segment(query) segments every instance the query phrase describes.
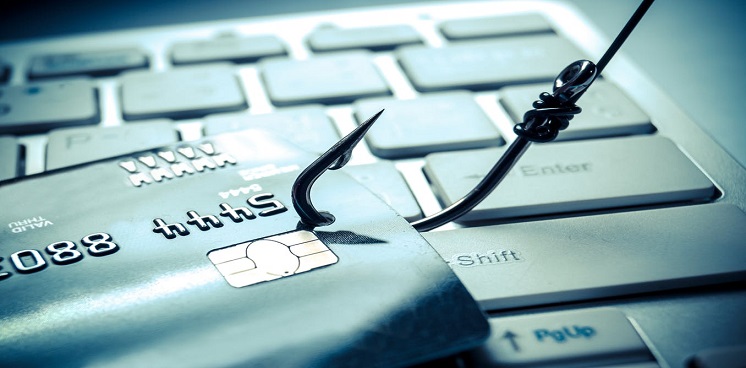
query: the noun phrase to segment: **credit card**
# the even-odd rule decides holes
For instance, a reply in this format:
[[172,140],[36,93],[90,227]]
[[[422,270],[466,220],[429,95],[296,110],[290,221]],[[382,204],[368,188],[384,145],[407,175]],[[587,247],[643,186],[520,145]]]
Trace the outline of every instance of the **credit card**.
[[291,186],[299,172],[316,157],[262,131],[246,131],[175,145],[31,177],[0,186],[0,366],[207,367],[232,366],[401,366],[429,360],[477,346],[490,332],[482,312],[444,261],[408,223],[368,190],[342,172],[328,172],[314,185],[313,198],[317,207],[335,214],[335,224],[313,229],[301,225],[290,198]]

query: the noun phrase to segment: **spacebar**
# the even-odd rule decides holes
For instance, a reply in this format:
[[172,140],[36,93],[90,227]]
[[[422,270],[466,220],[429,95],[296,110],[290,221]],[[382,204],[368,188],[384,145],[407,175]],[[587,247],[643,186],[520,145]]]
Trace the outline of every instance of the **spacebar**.
[[449,264],[484,310],[495,310],[552,303],[592,299],[741,280],[746,279],[746,248],[742,245],[746,236],[746,215],[734,206],[726,204],[703,205],[503,225],[427,233],[422,234]]

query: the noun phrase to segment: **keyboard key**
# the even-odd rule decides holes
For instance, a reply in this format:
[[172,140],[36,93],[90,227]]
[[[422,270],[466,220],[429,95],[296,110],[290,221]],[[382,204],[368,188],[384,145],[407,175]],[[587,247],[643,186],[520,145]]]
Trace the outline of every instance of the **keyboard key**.
[[242,113],[207,116],[205,123],[205,130],[207,135],[211,135],[248,129],[255,128],[271,131],[304,149],[316,153],[323,153],[333,146],[340,138],[331,121],[322,108],[318,106],[288,108],[269,114],[251,115]]
[[746,279],[746,248],[742,245],[746,236],[746,215],[735,206],[724,204],[701,205],[511,224],[422,233],[428,241],[449,264],[484,310],[493,310],[609,297],[713,284]]
[[661,368],[659,364],[657,362],[653,361],[649,361],[647,362],[627,363],[621,364],[605,365],[602,367],[597,367],[600,368]]
[[200,117],[212,113],[241,110],[245,109],[247,105],[236,78],[229,67],[221,66],[195,66],[182,68],[166,72],[155,73],[145,72],[133,72],[123,75],[121,79],[122,103],[124,118],[128,120],[160,118],[171,118],[175,119]]
[[133,49],[125,49],[63,54],[57,54],[37,56],[32,59],[29,71],[29,77],[33,79],[77,75],[87,75],[96,76],[117,74],[125,70],[149,67],[149,62],[147,57],[141,50]]
[[308,43],[312,50],[317,51],[327,51],[363,48],[376,51],[383,50],[389,50],[401,45],[422,43],[421,37],[411,26],[403,25],[393,25],[391,26],[385,26],[365,28],[322,28],[314,30],[308,37]]
[[[648,117],[642,110],[612,83],[602,80],[597,80],[593,85],[583,96],[578,105],[582,107],[583,112],[572,119],[568,128],[560,132],[557,140],[565,140],[652,133],[655,129]],[[532,104],[542,92],[551,92],[551,84],[534,84],[534,85],[506,87],[500,90],[501,101],[515,122],[521,122],[525,112],[532,108]]]
[[506,317],[494,318],[489,319],[492,333],[484,346],[471,353],[474,359],[475,366],[523,367],[530,366],[587,366],[592,363],[594,367],[608,364],[650,361],[654,359],[636,330],[621,311],[609,308],[600,308]]
[[373,64],[369,53],[361,51],[321,55],[311,59],[301,61],[285,59],[276,59],[266,60],[261,62],[264,81],[270,98],[275,104],[280,106],[305,103],[348,103],[360,98],[390,94],[388,87]]
[[412,156],[419,156],[438,151],[465,149],[500,145],[504,143],[496,128],[473,99],[470,93],[463,92],[451,92],[430,95],[411,100],[396,100],[392,98],[383,98],[362,100],[355,104],[356,114],[360,122],[385,107],[383,114],[365,137],[371,152],[380,157],[389,158],[398,158]]
[[0,181],[11,179],[16,177],[19,172],[19,161],[20,159],[18,142],[16,138],[11,136],[0,136]]
[[430,91],[459,88],[480,89],[501,87],[505,85],[553,80],[568,64],[576,60],[586,58],[572,43],[556,35],[541,35],[539,36],[511,37],[492,40],[469,41],[451,44],[447,47],[439,48],[431,48],[423,46],[406,46],[399,49],[397,54],[402,67],[411,80],[416,89],[423,91]]
[[[491,195],[459,220],[467,223],[473,221],[558,213],[673,202],[708,199],[714,195],[715,187],[704,174],[682,154],[669,139],[658,136],[640,136],[614,139],[555,143],[530,147],[510,173]],[[443,201],[449,205],[460,198],[473,188],[503,153],[498,149],[487,150],[436,154],[427,157],[425,170]]]
[[388,161],[382,161],[371,164],[346,166],[344,171],[375,194],[404,218],[411,221],[421,218],[421,211],[408,186],[394,164]]
[[449,39],[454,40],[474,38],[503,36],[552,32],[552,28],[548,22],[541,15],[533,13],[516,15],[453,20],[445,21],[440,25],[442,33]]
[[7,83],[10,79],[11,75],[11,71],[12,69],[10,65],[5,63],[5,62],[0,61],[0,84],[2,84]]
[[51,170],[126,154],[171,144],[178,141],[177,132],[168,120],[155,121],[132,123],[114,127],[90,127],[58,129],[49,132],[47,152],[47,170]]
[[22,134],[46,131],[58,127],[92,124],[100,122],[96,92],[92,84],[86,80],[67,80],[63,81],[38,83],[19,86],[8,86],[0,88],[0,134],[7,133]]
[[176,65],[210,62],[215,61],[228,61],[238,63],[245,63],[254,62],[264,57],[275,56],[281,56],[286,54],[285,46],[276,36],[264,36],[242,37],[228,36],[230,37],[220,37],[208,40],[200,40],[180,42],[173,45],[171,52],[172,63]]
[[694,368],[738,368],[744,366],[744,357],[746,357],[746,345],[736,345],[734,346],[728,346],[706,349],[695,354],[688,366]]

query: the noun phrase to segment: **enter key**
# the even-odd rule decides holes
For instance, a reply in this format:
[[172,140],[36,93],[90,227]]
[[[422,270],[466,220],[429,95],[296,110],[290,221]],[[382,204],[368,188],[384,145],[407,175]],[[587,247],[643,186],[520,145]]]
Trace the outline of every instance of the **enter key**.
[[[457,221],[466,224],[478,221],[573,212],[691,201],[705,201],[715,196],[715,186],[678,148],[671,140],[660,136],[636,136],[622,138],[555,143],[535,146],[528,150],[499,186],[481,203]],[[502,153],[502,148],[430,154],[426,159],[425,172],[443,203],[450,205],[474,188]]]

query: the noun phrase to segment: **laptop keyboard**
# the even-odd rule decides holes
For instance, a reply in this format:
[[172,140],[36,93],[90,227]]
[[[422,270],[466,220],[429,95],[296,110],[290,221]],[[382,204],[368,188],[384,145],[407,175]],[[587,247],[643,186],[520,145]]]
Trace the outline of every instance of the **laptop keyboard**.
[[[185,25],[1,45],[0,85],[0,180],[7,180],[254,127],[272,131],[310,152],[321,153],[381,107],[386,109],[344,171],[371,190],[409,221],[431,214],[468,193],[499,157],[505,145],[515,139],[512,128],[541,92],[547,91],[558,72],[575,59],[598,59],[598,40],[572,37],[584,33],[562,19],[555,7],[509,3],[483,8],[469,4],[291,16]],[[584,110],[559,137],[558,142],[532,146],[494,194],[462,219],[424,236],[449,264],[491,318],[493,336],[481,350],[458,357],[460,365],[597,365],[630,363],[642,367],[681,363],[682,350],[659,351],[637,324],[630,323],[623,308],[576,309],[547,313],[542,306],[671,290],[743,280],[746,268],[744,216],[728,195],[731,184],[716,180],[682,145],[682,134],[669,122],[656,120],[662,113],[640,104],[641,92],[614,77],[598,80],[578,104]],[[694,257],[706,242],[707,256]],[[516,317],[522,307],[535,313]]]

